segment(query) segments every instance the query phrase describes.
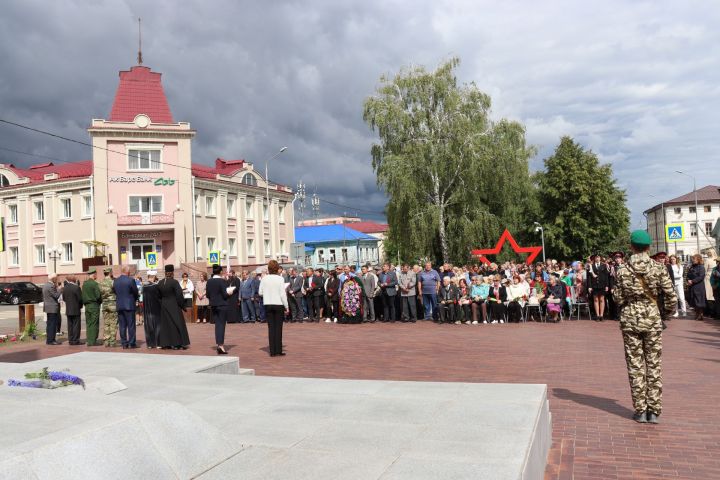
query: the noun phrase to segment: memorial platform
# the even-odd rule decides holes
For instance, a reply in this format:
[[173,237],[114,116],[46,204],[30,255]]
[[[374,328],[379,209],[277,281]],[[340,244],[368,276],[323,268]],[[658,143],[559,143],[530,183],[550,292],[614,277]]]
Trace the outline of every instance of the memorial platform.
[[46,366],[53,370],[63,369],[87,379],[87,391],[75,386],[54,390],[0,387],[0,405],[5,417],[0,444],[0,479],[152,478],[156,480],[193,478],[294,479],[542,479],[552,436],[546,385],[420,382],[271,377],[254,376],[252,370],[239,369],[237,357],[171,356],[121,353],[85,352],[21,364],[0,363],[0,379],[17,378]]

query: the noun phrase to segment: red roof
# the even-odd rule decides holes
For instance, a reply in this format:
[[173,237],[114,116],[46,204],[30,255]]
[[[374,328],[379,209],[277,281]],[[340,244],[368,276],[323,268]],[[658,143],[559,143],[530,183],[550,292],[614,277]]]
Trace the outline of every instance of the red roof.
[[[716,201],[720,201],[720,187],[712,185],[708,185],[697,190],[697,198],[698,202]],[[689,193],[665,202],[666,203],[694,203],[695,199],[695,192],[689,192]]]
[[346,223],[345,225],[352,229],[366,234],[375,233],[382,233],[386,232],[389,228],[388,224],[383,224],[367,221],[362,222],[354,222]]
[[132,122],[138,114],[147,114],[153,123],[174,123],[173,119],[161,82],[161,73],[153,72],[149,67],[141,66],[134,66],[128,71],[119,71],[120,81],[110,115],[109,121]]
[[45,175],[54,173],[58,175],[58,180],[76,178],[88,177],[92,175],[93,169],[92,160],[83,161],[66,163],[58,165],[51,163],[47,163],[30,166],[26,169],[18,168],[13,165],[6,165],[7,168],[15,173],[21,178],[25,177],[29,178],[31,184],[44,181]]
[[217,174],[228,176],[232,176],[243,168],[245,164],[245,160],[226,160],[218,157],[215,162],[215,167],[207,166],[209,165],[192,164],[192,175],[201,178],[215,179]]

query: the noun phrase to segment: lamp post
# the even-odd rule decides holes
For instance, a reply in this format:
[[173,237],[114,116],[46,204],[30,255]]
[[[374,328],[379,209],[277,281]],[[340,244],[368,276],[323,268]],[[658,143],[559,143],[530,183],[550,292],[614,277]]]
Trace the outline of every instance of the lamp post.
[[56,247],[51,247],[48,252],[49,257],[53,260],[53,273],[57,273],[57,260],[62,257],[61,256],[62,253],[60,248],[55,246]]
[[541,235],[543,261],[544,264],[546,260],[545,255],[544,232],[544,229],[540,223],[536,222],[534,222],[535,227],[535,232],[536,232],[540,231]]
[[697,254],[700,254],[700,230],[698,212],[698,201],[697,196],[696,181],[695,177],[684,172],[680,171],[675,172],[688,177],[693,180],[693,187],[695,206],[695,216],[696,234]]
[[[270,208],[269,189],[268,166],[269,162],[287,150],[288,147],[283,146],[280,150],[270,157],[265,161],[265,173],[266,193],[266,197],[265,201],[267,206],[268,218],[268,223],[270,220]],[[272,244],[271,247],[271,258],[273,258],[272,251]]]

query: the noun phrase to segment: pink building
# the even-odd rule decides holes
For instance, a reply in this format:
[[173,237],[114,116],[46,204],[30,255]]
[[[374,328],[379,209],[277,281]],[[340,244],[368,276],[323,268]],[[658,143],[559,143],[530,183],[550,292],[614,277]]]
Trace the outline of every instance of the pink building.
[[168,263],[177,264],[205,260],[211,251],[221,251],[221,263],[235,266],[261,264],[272,258],[288,260],[290,245],[294,240],[293,192],[283,185],[268,184],[269,204],[266,200],[266,181],[249,162],[217,158],[214,167],[192,163],[192,141],[196,133],[188,123],[174,121],[161,82],[161,75],[144,66],[134,66],[128,71],[123,71],[108,120],[93,119],[88,130],[93,142],[92,160],[59,164],[47,163],[24,168],[0,162],[0,217],[4,217],[5,247],[0,254],[0,277],[23,277],[46,274],[54,269],[61,274],[82,272],[82,259],[94,256],[93,240],[107,243],[105,252],[114,264],[136,264],[141,270],[148,268],[145,261],[147,252],[157,252],[159,268]]

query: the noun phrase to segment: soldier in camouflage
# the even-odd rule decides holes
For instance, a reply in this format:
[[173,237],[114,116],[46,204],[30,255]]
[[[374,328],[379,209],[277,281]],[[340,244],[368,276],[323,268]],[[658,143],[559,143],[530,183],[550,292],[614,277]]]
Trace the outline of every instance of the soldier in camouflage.
[[[645,230],[637,230],[631,234],[631,246],[633,254],[628,261],[617,269],[617,284],[613,295],[620,311],[620,327],[622,332],[632,398],[635,412],[632,419],[640,423],[657,423],[662,407],[661,355],[662,349],[662,316],[674,314],[677,304],[677,296],[665,266],[651,259],[647,253],[652,240]],[[664,295],[664,303],[660,306],[664,311],[660,312],[657,298],[661,291]]]
[[116,297],[113,286],[112,268],[104,268],[104,279],[99,283],[102,298],[103,336],[105,347],[117,347],[118,317],[116,303]]

